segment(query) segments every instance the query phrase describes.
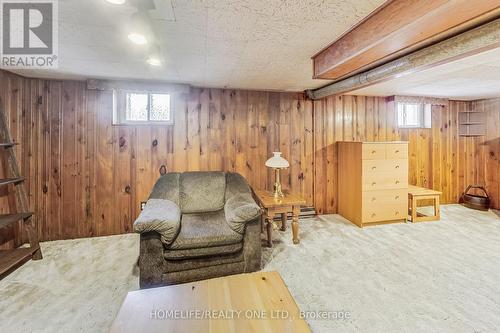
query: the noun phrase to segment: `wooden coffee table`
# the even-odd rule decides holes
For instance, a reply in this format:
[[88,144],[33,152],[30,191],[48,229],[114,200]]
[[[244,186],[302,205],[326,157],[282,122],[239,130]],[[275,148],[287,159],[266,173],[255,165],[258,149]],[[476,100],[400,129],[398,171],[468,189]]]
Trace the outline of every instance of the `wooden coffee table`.
[[275,272],[259,272],[248,274],[242,274],[178,285],[135,291],[129,292],[109,332],[115,333],[158,332],[175,332],[179,333],[210,332],[216,333],[233,332],[311,332],[305,320],[301,318],[299,309],[279,274]]
[[267,235],[268,241],[267,243],[268,247],[272,247],[272,222],[275,216],[279,214],[281,215],[281,230],[286,232],[287,213],[292,212],[292,229],[293,243],[297,245],[300,241],[298,236],[299,228],[298,218],[300,213],[300,208],[306,204],[306,201],[300,195],[292,193],[285,193],[283,198],[275,198],[271,192],[260,190],[255,190],[254,192],[261,206],[264,210],[264,218],[267,222]]

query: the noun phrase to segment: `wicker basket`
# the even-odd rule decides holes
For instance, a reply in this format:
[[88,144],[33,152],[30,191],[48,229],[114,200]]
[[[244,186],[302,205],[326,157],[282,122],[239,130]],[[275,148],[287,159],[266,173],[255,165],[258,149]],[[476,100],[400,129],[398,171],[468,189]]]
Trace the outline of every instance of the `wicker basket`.
[[[461,196],[460,203],[466,207],[473,209],[487,211],[490,206],[490,199],[484,187],[477,185],[469,185],[465,191]],[[468,193],[470,190],[475,188],[483,191],[484,195],[474,195]]]

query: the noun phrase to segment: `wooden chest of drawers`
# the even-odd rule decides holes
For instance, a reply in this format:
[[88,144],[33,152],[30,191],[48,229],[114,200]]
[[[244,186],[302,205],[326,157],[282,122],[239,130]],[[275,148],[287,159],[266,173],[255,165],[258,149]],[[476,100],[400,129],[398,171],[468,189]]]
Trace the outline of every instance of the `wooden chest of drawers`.
[[408,143],[399,141],[393,142],[338,142],[338,209],[340,214],[352,222],[361,227],[371,224],[387,223],[406,220],[408,212]]

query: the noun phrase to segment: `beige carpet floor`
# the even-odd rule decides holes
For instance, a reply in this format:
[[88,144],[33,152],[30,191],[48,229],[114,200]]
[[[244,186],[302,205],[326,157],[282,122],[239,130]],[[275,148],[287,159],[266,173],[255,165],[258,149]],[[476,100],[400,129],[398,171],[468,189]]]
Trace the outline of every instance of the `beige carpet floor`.
[[[292,245],[290,232],[275,232],[274,249],[264,249],[264,269],[279,271],[301,309],[307,311],[348,311],[351,317],[346,320],[308,320],[313,332],[497,332],[500,327],[500,218],[493,213],[473,211],[457,205],[442,206],[442,221],[417,224],[395,224],[359,229],[336,214],[301,220],[301,245]],[[138,235],[126,235],[42,243],[45,260],[29,262],[0,282],[0,332],[106,332],[118,310],[127,292],[138,288],[136,260],[138,256]]]

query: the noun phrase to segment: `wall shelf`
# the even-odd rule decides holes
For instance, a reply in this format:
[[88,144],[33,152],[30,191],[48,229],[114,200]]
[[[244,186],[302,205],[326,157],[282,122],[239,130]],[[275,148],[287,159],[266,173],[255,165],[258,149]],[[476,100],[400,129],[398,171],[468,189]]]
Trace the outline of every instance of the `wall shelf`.
[[486,113],[479,111],[470,110],[468,111],[460,111],[458,114],[459,136],[469,137],[480,136],[486,135]]

